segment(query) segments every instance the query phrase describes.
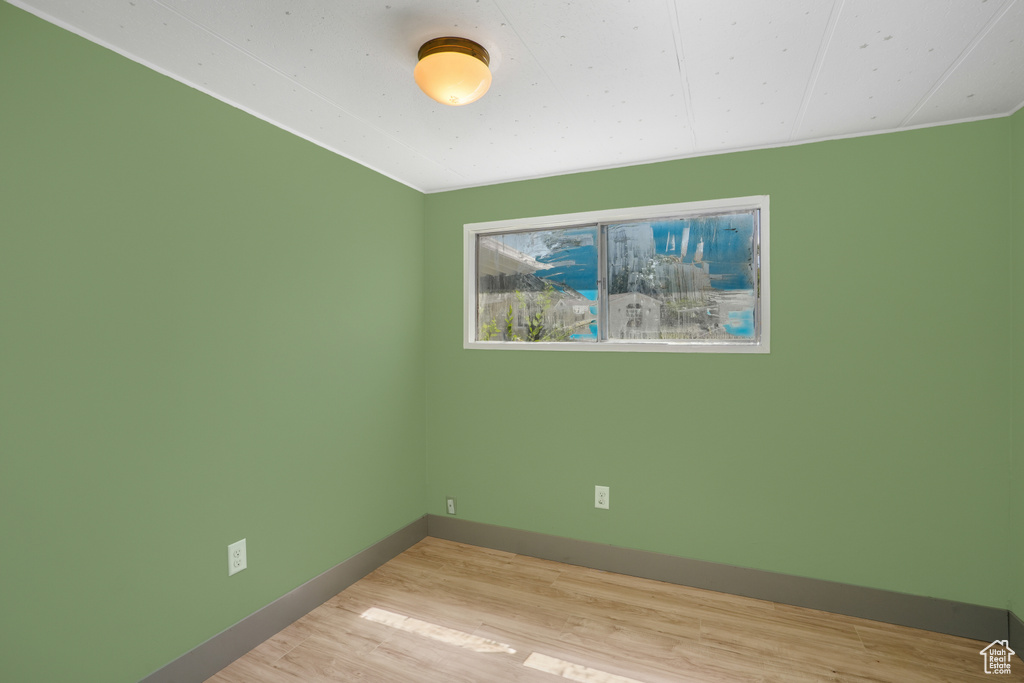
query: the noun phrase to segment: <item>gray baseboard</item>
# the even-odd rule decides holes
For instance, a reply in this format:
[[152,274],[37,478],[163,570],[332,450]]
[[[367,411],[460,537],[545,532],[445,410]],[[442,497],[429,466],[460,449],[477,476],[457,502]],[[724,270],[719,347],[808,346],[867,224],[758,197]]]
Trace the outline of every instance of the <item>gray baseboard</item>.
[[[429,536],[586,567],[787,604],[917,628],[990,642],[1008,637],[1008,610],[946,600],[690,559],[513,529],[443,516],[427,515],[427,526]],[[1017,620],[1017,639],[1024,639],[1024,624]]]
[[1007,615],[1008,623],[1008,637],[1011,649],[1013,649],[1021,659],[1024,659],[1024,622],[1013,611],[1008,611]]
[[427,535],[427,521],[423,517],[291,591],[146,677],[139,683],[197,683],[207,679],[264,641],[419,541]]

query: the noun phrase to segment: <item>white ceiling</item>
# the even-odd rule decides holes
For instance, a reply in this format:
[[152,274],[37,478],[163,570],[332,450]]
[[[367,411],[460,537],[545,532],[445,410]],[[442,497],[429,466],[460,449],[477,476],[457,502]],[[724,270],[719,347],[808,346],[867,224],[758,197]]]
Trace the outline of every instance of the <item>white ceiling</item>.
[[[15,5],[417,189],[429,192],[593,169],[887,131],[1010,114],[1024,105],[1024,0],[258,0],[11,0]],[[493,74],[491,90],[481,101],[462,107],[439,105],[420,92],[411,77],[420,44],[443,34],[469,37],[489,49]]]

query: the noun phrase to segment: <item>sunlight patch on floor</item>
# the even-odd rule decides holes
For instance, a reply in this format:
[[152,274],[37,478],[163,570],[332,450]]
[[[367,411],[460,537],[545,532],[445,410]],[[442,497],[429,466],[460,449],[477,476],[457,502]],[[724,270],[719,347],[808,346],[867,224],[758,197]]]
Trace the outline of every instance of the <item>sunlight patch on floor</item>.
[[544,672],[559,675],[566,679],[580,683],[643,683],[634,679],[583,666],[534,652],[524,661],[524,666]]
[[[373,622],[480,653],[498,653],[513,654],[517,651],[506,644],[378,608],[373,607],[366,610],[360,617]],[[638,680],[606,672],[534,652],[522,663],[526,667],[543,672],[558,675],[565,679],[579,683],[643,683]]]
[[515,653],[516,651],[508,645],[460,631],[374,607],[366,610],[361,616],[367,620],[386,625],[404,631],[421,635],[428,638],[474,651],[484,653]]

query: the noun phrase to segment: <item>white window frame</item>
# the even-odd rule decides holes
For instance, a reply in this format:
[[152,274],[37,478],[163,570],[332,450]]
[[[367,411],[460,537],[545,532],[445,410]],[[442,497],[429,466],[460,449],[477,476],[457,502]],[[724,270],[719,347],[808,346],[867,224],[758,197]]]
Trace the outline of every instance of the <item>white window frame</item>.
[[[744,197],[534,217],[464,224],[464,349],[471,349],[587,351],[672,352],[693,353],[770,353],[770,302],[769,195]],[[759,275],[760,291],[759,311],[760,337],[758,341],[718,340],[609,340],[566,342],[477,341],[477,237],[483,235],[522,230],[555,229],[607,223],[639,221],[671,217],[675,218],[742,211],[758,210]]]

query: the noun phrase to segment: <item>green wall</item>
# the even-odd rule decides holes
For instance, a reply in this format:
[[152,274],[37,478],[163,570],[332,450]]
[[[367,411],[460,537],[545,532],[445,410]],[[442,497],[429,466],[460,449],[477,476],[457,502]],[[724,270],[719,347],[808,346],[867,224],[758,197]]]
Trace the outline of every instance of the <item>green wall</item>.
[[1010,542],[1013,548],[1011,579],[1012,587],[1010,594],[1011,608],[1018,617],[1024,620],[1024,110],[1020,110],[1010,119],[1012,128],[1013,204],[1014,304],[1014,405],[1013,477],[1010,494],[1012,507]]
[[[689,557],[1024,611],[1024,491],[1024,439],[1011,426],[1024,420],[1024,275],[1017,264],[1024,248],[1024,116],[881,136],[679,161],[424,196],[0,2],[0,577],[0,681],[135,681],[307,580],[457,495],[462,518]],[[462,225],[467,222],[768,193],[772,212],[772,353],[768,356],[469,351],[461,349]],[[227,578],[226,544],[247,537],[250,569]],[[593,484],[612,486],[612,510],[592,508]],[[388,229],[389,277],[380,278],[379,230]]]
[[[134,682],[288,591],[423,515],[424,364],[421,346],[423,195],[0,2],[0,576],[0,681]],[[226,546],[247,537],[249,569],[228,579]],[[380,271],[384,230],[387,234],[387,278]]]
[[[999,120],[557,177],[430,195],[426,204],[427,408],[428,511],[442,515],[444,495],[458,496],[460,516],[470,520],[736,565],[1006,608],[1009,583],[1009,503],[1003,478],[1010,462],[1012,405],[1011,269],[1008,135],[1011,122]],[[754,194],[771,195],[771,355],[739,355],[465,350],[461,348],[463,223]],[[611,511],[593,509],[593,485],[611,486]]]

